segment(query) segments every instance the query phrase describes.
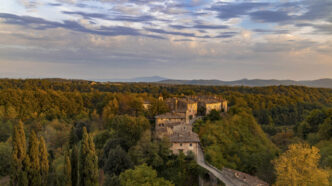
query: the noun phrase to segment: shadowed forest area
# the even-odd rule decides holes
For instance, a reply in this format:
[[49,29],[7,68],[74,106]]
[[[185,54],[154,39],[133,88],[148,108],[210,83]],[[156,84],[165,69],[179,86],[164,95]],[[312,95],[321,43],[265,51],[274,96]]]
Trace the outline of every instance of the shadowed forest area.
[[[194,123],[194,131],[198,133],[208,162],[218,168],[227,167],[254,175],[271,184],[284,185],[298,184],[303,185],[328,185],[332,183],[332,89],[314,88],[294,86],[246,87],[177,85],[168,85],[153,83],[102,83],[80,80],[44,79],[17,80],[13,79],[0,79],[0,185],[137,185],[144,185],[151,183],[158,185],[198,185],[198,176],[205,177],[207,172],[197,165],[192,155],[173,155],[169,149],[170,143],[166,140],[154,139],[154,116],[170,111],[164,101],[157,99],[161,94],[164,98],[194,95],[218,95],[228,100],[229,110],[225,115],[215,111]],[[296,181],[281,167],[286,167],[297,177]],[[147,109],[142,106],[147,99],[152,105]],[[293,162],[294,158],[306,157],[304,161]],[[299,170],[306,170],[297,176]]]

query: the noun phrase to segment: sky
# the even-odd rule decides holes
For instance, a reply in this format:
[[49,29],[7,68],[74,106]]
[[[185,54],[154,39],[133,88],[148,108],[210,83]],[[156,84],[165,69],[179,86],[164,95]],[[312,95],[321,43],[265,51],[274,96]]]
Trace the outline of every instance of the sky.
[[156,75],[174,79],[208,79],[235,80],[244,78],[309,80],[323,78],[332,78],[332,0],[205,0],[1,0],[0,7],[0,78],[37,78],[54,77],[80,79],[113,79],[152,76]]

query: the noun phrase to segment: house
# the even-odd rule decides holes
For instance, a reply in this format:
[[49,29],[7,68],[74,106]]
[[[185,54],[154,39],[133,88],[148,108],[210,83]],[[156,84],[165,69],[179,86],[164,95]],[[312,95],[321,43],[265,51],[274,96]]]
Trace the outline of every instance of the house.
[[198,104],[197,101],[191,100],[193,99],[185,98],[180,98],[182,99],[178,99],[177,105],[177,109],[179,112],[183,111],[181,112],[185,111],[190,120],[191,119],[192,119],[196,117],[197,115]]
[[217,99],[213,99],[209,98],[210,99],[200,99],[198,102],[198,107],[200,110],[204,110],[204,114],[206,115],[210,113],[212,110],[221,111],[227,112],[228,111],[227,102],[226,100]]
[[181,125],[174,126],[172,135],[169,136],[169,139],[172,145],[171,144],[171,149],[174,155],[175,154],[180,154],[178,153],[182,152],[185,154],[187,154],[191,151],[195,156],[196,157],[198,153],[199,143],[200,141],[198,136],[196,133],[192,132],[192,127],[191,125],[183,124],[179,124]]
[[196,118],[197,114],[198,105],[197,101],[187,98],[169,98],[165,100],[165,101],[168,106],[170,110],[175,111],[173,112],[185,113],[187,118],[190,119]]

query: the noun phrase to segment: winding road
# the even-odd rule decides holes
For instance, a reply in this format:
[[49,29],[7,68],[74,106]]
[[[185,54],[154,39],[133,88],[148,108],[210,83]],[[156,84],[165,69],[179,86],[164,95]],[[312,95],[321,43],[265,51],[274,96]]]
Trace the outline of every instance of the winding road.
[[[200,145],[198,147],[198,153],[196,159],[198,165],[204,168],[208,171],[227,186],[264,186],[268,185],[268,184],[260,180],[254,180],[255,178],[251,176],[241,172],[226,168],[224,168],[221,170],[218,169],[206,162],[204,158],[204,154],[202,149]],[[198,119],[201,117],[198,117],[193,119],[188,123],[192,124]],[[249,180],[252,182],[251,184],[247,181]],[[241,174],[243,176],[238,176]]]

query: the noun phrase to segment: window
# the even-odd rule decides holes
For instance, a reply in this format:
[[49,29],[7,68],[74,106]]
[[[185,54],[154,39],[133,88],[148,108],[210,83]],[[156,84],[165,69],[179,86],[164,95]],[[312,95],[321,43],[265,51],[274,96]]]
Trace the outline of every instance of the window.
[[182,146],[182,143],[180,143],[180,146]]
[[190,146],[192,146],[192,143],[190,143]]

